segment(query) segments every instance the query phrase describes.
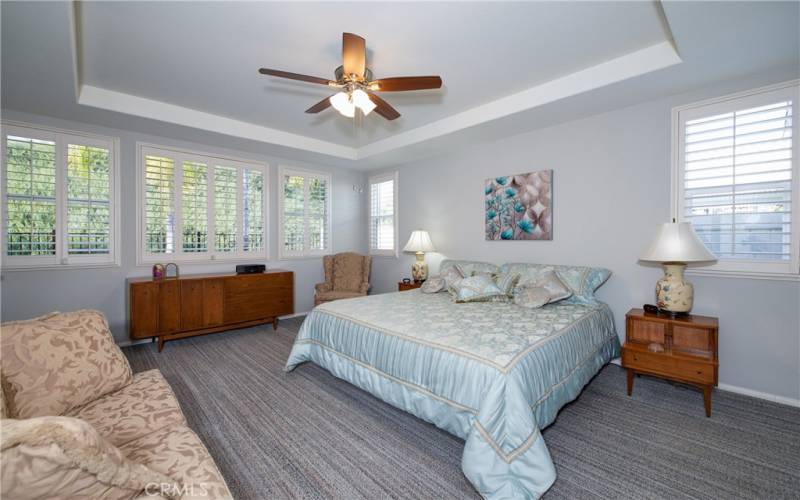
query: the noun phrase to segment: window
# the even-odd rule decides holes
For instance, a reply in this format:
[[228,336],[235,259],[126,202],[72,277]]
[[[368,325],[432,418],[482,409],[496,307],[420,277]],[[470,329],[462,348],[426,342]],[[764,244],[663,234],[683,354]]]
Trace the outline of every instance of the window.
[[329,254],[331,247],[331,176],[325,173],[294,169],[281,166],[279,170],[279,258],[294,258]]
[[264,226],[265,218],[265,184],[266,166],[251,162],[180,150],[139,144],[140,183],[139,212],[140,264],[168,261],[192,262],[197,261],[267,258]]
[[719,260],[711,271],[767,274],[776,276],[797,275],[800,267],[800,215],[798,161],[799,150],[794,117],[800,97],[797,81],[679,108],[673,111],[676,140],[674,183],[675,187],[674,217],[692,223],[699,236]]
[[397,172],[386,174],[369,178],[369,233],[370,255],[381,255],[398,256],[397,200],[398,178]]
[[2,187],[4,215],[3,248],[3,266],[9,268],[48,268],[118,264],[117,240],[118,214],[115,204],[117,198],[118,152],[118,140],[110,138],[60,130],[3,122],[3,164]]

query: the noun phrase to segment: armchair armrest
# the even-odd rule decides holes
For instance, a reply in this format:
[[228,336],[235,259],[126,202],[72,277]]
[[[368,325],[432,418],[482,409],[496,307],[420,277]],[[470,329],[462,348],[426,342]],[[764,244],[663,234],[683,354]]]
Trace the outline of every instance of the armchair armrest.
[[332,286],[329,282],[325,282],[323,283],[319,283],[315,285],[315,292],[318,293],[324,293],[332,291]]
[[370,287],[370,283],[369,282],[365,282],[360,285],[360,287],[359,292],[364,295],[366,295]]

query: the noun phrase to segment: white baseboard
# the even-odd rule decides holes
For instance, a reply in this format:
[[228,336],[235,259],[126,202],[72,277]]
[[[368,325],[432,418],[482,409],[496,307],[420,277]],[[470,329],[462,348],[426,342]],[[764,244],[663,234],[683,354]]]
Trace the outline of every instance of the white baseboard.
[[[120,341],[116,342],[119,347],[129,347],[129,346],[153,342],[152,338],[147,339],[141,339],[133,341],[129,340]],[[284,316],[280,316],[279,319],[289,319],[306,315],[311,311],[307,311]]]
[[[756,398],[800,408],[800,399],[796,399],[741,387],[722,383],[717,386],[718,390],[739,394]],[[621,366],[621,358],[616,358],[611,361],[611,363]]]

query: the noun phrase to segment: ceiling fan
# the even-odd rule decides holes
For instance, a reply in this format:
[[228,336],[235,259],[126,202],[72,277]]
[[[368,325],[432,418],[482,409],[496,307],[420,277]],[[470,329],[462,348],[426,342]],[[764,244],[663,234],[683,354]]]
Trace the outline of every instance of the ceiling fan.
[[318,84],[340,89],[338,93],[324,99],[306,110],[306,113],[317,113],[332,106],[343,115],[347,117],[354,117],[356,108],[360,109],[365,116],[374,111],[388,120],[393,120],[401,116],[399,112],[373,92],[391,92],[436,89],[441,87],[442,79],[438,76],[418,76],[385,78],[374,80],[372,71],[366,67],[366,44],[364,38],[350,33],[343,33],[342,56],[343,64],[335,70],[335,80],[322,78],[266,68],[258,69],[261,74]]

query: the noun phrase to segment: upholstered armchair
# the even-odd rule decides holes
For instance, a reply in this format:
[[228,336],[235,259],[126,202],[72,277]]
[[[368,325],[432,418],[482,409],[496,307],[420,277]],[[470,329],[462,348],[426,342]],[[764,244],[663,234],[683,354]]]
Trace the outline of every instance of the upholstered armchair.
[[325,282],[315,285],[315,306],[325,302],[341,299],[362,296],[366,295],[370,286],[369,280],[371,257],[351,252],[347,252],[334,255],[324,256],[323,261],[325,277]]

